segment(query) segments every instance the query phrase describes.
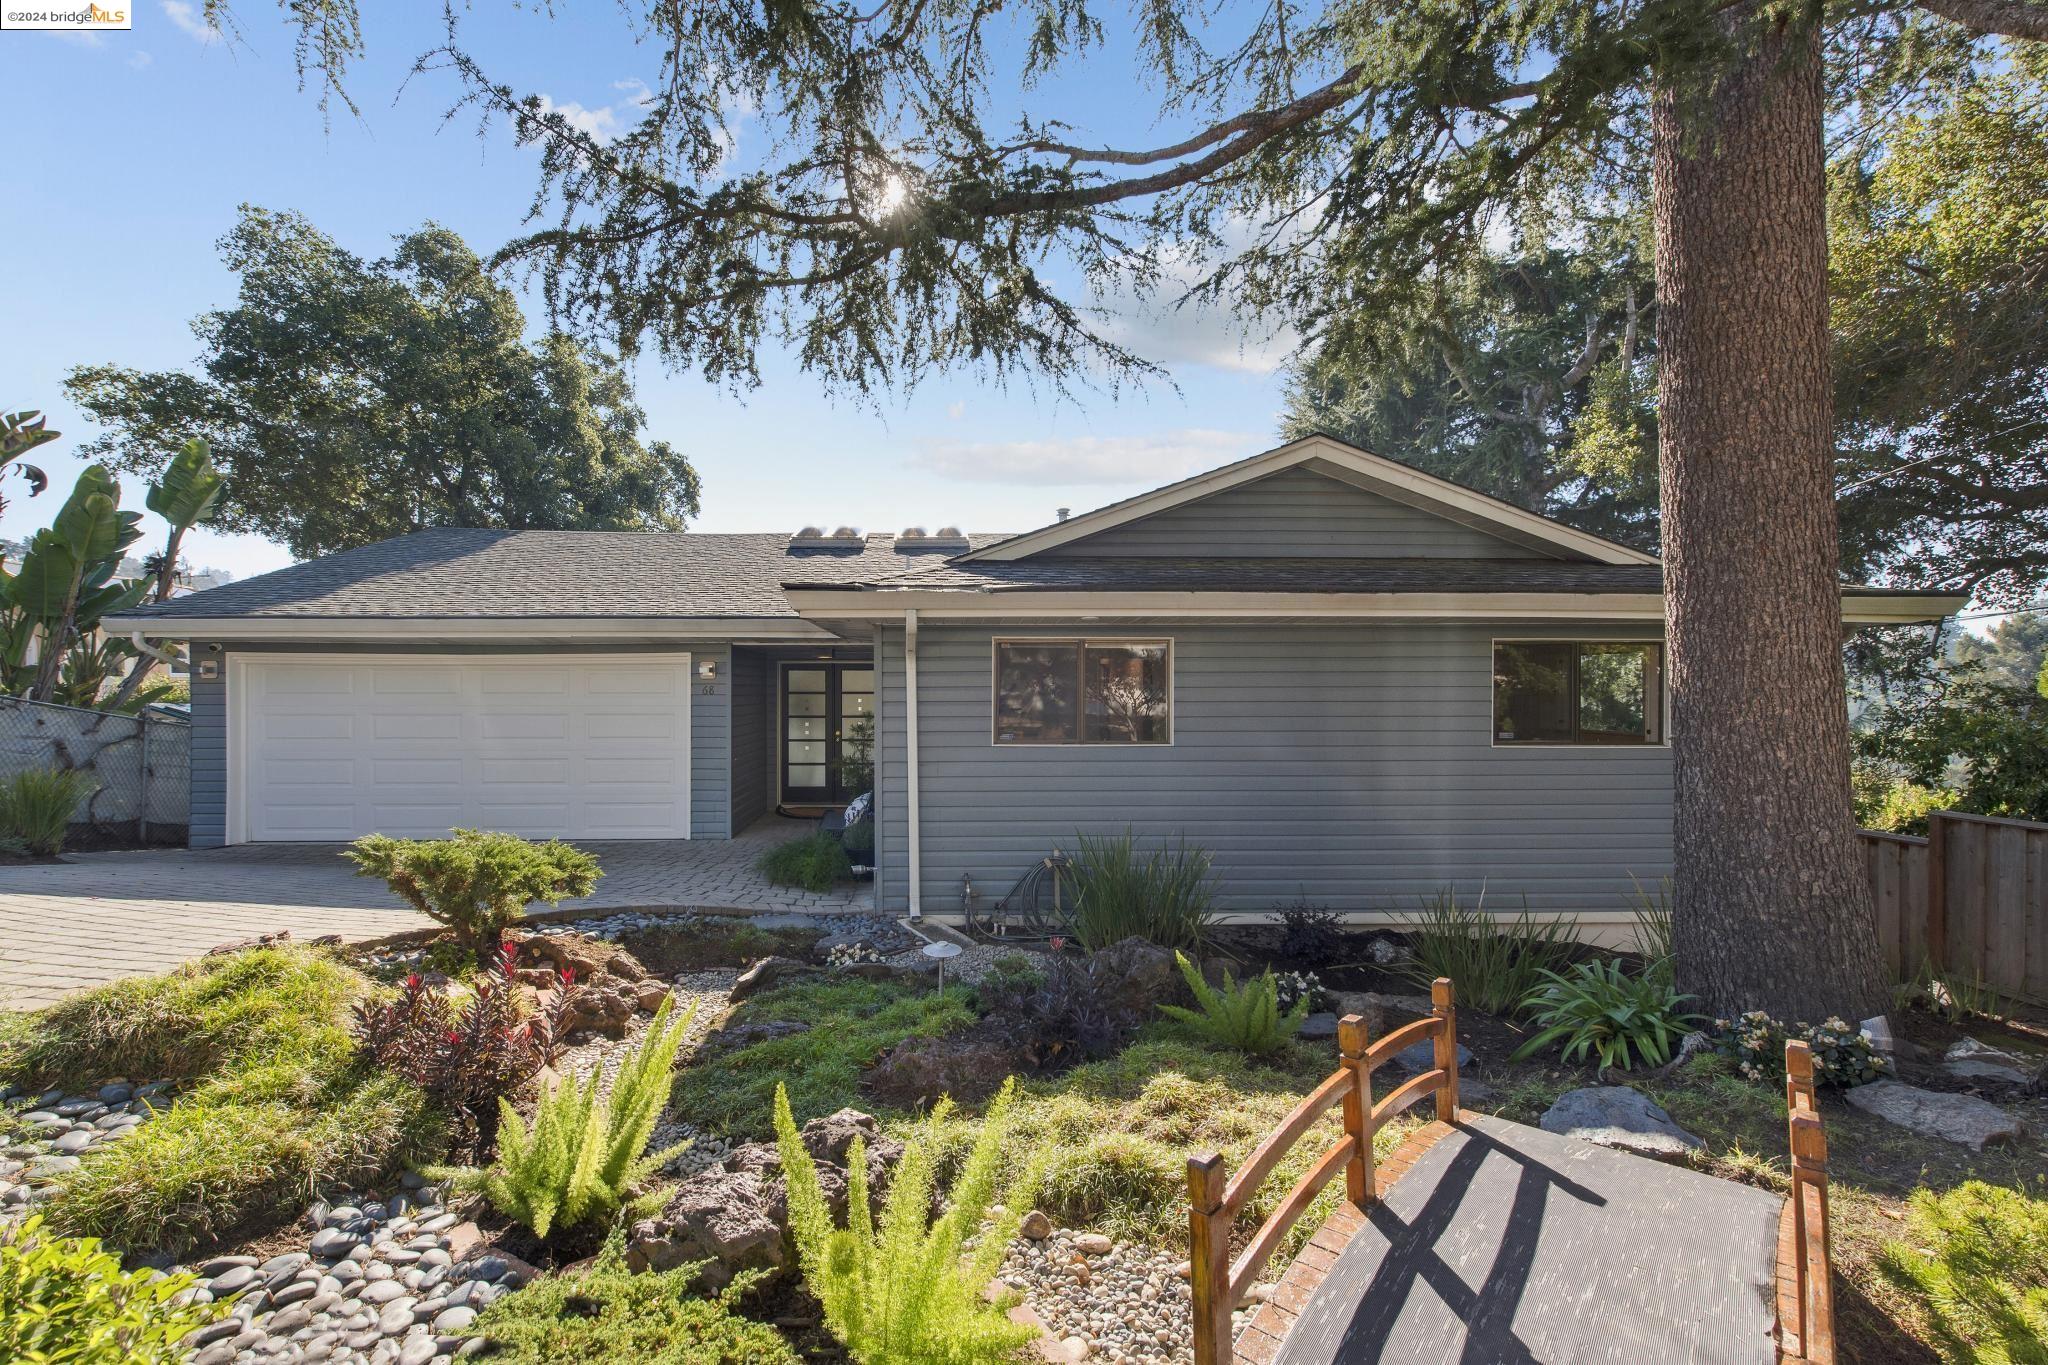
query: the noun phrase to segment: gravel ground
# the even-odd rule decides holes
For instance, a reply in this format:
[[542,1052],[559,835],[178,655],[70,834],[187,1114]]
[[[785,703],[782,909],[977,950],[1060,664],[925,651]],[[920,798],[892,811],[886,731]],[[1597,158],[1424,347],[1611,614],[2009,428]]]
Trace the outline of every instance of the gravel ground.
[[1192,1359],[1190,1289],[1178,1271],[1183,1261],[1175,1255],[1111,1243],[1106,1236],[1060,1229],[1040,1241],[1019,1237],[1010,1250],[1000,1274],[1005,1283],[1024,1294],[1027,1302],[1074,1359],[1102,1360],[1117,1365],[1175,1365]]

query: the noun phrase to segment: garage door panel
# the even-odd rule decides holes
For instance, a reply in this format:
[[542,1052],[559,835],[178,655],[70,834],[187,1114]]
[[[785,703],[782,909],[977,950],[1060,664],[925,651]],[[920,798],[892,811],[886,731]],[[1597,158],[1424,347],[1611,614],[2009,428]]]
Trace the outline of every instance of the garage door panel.
[[651,656],[583,662],[568,658],[334,656],[324,664],[238,658],[238,776],[243,837],[253,840],[340,840],[371,832],[434,837],[456,826],[494,828],[539,837],[687,838],[689,669],[686,655]]

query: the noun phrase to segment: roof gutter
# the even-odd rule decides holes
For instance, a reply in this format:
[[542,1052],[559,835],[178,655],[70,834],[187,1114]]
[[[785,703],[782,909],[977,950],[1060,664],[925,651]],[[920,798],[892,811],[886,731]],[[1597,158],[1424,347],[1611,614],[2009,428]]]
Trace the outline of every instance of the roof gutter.
[[616,617],[384,617],[116,616],[107,619],[108,628],[151,639],[219,639],[237,641],[314,643],[497,640],[523,642],[540,640],[777,643],[830,641],[837,637],[811,622],[785,617],[683,618]]

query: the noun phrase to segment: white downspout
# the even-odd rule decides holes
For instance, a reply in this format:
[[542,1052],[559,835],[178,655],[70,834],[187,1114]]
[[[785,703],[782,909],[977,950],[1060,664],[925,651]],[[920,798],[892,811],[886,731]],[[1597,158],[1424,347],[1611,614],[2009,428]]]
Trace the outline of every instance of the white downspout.
[[921,878],[922,872],[920,826],[918,698],[918,615],[916,609],[905,609],[905,657],[906,711],[905,718],[908,868],[908,913],[912,920],[921,919]]

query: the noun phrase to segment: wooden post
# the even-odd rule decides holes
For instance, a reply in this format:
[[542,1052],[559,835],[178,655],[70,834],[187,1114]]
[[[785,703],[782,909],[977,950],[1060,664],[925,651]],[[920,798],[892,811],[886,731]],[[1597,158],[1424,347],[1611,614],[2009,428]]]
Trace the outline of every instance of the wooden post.
[[1367,1024],[1361,1015],[1348,1015],[1339,1020],[1338,1031],[1341,1058],[1352,1074],[1352,1087],[1345,1093],[1342,1103],[1344,1129],[1354,1144],[1353,1157],[1346,1169],[1347,1196],[1352,1204],[1363,1209],[1377,1196],[1374,1160],[1374,1135],[1370,1122],[1372,1100],[1370,1068],[1365,1065],[1364,1056],[1370,1042]]
[[1925,937],[1927,958],[1932,969],[1938,973],[1948,966],[1947,941],[1947,914],[1948,812],[1936,811],[1929,814],[1928,831]]
[[1221,1154],[1213,1153],[1189,1159],[1187,1170],[1190,1201],[1190,1278],[1193,1318],[1194,1365],[1231,1365],[1234,1357],[1233,1306],[1229,1289],[1230,1265],[1229,1222],[1222,1207],[1227,1175]]
[[1814,1058],[1808,1043],[1790,1040],[1786,1047],[1788,1122],[1792,1177],[1790,1190],[1796,1302],[1794,1317],[1801,1359],[1819,1365],[1833,1365],[1835,1356],[1828,1193],[1827,1145],[1816,1103]]
[[1445,1078],[1436,1094],[1436,1115],[1438,1120],[1447,1123],[1456,1123],[1459,1100],[1455,1003],[1453,982],[1448,978],[1437,978],[1432,985],[1433,1015],[1443,1024],[1434,1041],[1435,1067],[1443,1071]]

